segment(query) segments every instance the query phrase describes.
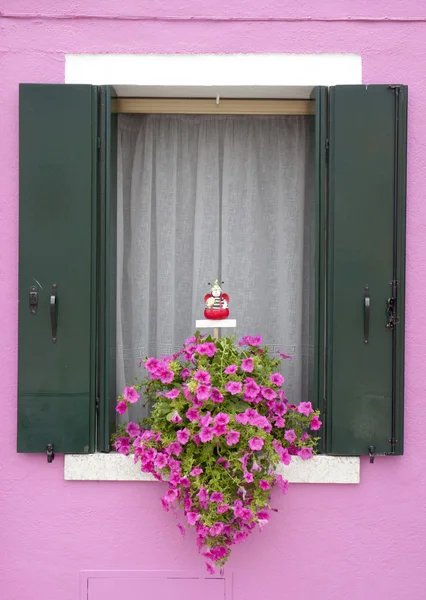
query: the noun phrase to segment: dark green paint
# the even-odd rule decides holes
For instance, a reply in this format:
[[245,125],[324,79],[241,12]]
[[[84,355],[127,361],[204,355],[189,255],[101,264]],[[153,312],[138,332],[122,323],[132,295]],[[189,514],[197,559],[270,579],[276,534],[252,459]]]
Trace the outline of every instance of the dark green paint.
[[[97,116],[92,87],[83,85],[41,85],[25,84],[20,86],[20,195],[19,256],[19,361],[18,392],[18,452],[44,452],[48,443],[54,444],[55,452],[88,452],[94,450],[94,329],[92,319],[95,308],[95,279],[93,227],[93,190],[95,140],[93,136],[93,123]],[[57,343],[52,343],[49,310],[50,293],[53,283],[57,284],[58,310]],[[30,315],[28,294],[31,286],[38,287],[38,315]]]
[[[395,93],[385,85],[369,86],[338,86],[330,90],[329,120],[330,124],[327,315],[327,438],[326,449],[330,454],[367,455],[370,446],[375,446],[377,454],[385,454],[391,451],[390,445],[392,413],[392,332],[386,328],[386,303],[391,294],[390,282],[393,276],[393,221],[394,182],[395,124]],[[403,343],[404,321],[403,310],[405,227],[405,134],[400,137],[400,175],[398,236],[400,240],[398,274],[400,282],[399,291],[399,310],[400,322],[397,326],[397,346],[398,428],[402,433],[403,423]],[[369,344],[363,344],[363,298],[365,285],[369,285],[371,297],[371,318]],[[402,454],[402,438],[400,434],[395,453]],[[405,114],[401,111],[400,130],[405,132]]]
[[99,88],[99,135],[100,139],[99,158],[99,196],[98,200],[99,210],[99,284],[98,288],[100,296],[99,309],[98,393],[99,401],[98,416],[98,450],[106,452],[110,450],[110,440],[112,431],[115,425],[116,382],[116,305],[117,217],[117,115],[111,112],[111,100],[113,93],[113,89],[107,86]]

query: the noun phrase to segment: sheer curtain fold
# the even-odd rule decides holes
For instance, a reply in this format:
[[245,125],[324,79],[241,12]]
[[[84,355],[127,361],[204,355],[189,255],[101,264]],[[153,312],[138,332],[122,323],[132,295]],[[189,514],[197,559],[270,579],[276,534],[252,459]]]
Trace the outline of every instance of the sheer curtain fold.
[[[118,267],[117,290],[117,380],[119,391],[139,373],[138,362],[148,355],[173,354],[194,331],[196,318],[203,317],[203,296],[208,290],[208,282],[218,278],[224,280],[224,289],[231,295],[230,310],[238,325],[236,335],[260,334],[273,351],[279,349],[295,356],[285,365],[288,397],[298,402],[306,393],[306,366],[311,334],[305,323],[309,317],[312,244],[312,214],[307,175],[309,168],[309,117],[288,116],[120,115],[118,121]],[[131,414],[132,419],[144,417],[140,410]]]

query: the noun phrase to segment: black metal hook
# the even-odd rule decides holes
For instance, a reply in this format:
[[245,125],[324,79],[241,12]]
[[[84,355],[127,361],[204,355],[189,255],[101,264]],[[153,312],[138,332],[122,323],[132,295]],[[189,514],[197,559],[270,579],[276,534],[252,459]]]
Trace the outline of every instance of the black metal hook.
[[46,448],[47,460],[48,463],[52,463],[55,457],[53,444],[47,444]]
[[376,453],[376,446],[370,446],[368,452],[370,459],[370,463],[373,464],[374,462],[375,457]]

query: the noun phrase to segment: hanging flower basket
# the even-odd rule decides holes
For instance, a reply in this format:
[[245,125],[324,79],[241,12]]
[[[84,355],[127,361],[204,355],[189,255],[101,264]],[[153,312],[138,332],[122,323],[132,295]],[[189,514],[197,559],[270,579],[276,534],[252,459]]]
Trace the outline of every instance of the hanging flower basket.
[[289,483],[275,472],[278,464],[288,465],[295,454],[305,459],[311,458],[318,440],[312,433],[320,428],[321,421],[309,402],[302,402],[297,406],[289,403],[283,389],[284,377],[277,371],[282,358],[292,358],[286,355],[271,357],[259,336],[246,336],[237,345],[233,336],[218,339],[204,338],[197,332],[176,355],[159,359],[149,358],[143,363],[148,374],[144,380],[126,388],[118,400],[116,411],[123,415],[130,405],[139,401],[143,389],[145,401],[153,404],[151,415],[142,428],[133,421],[122,427],[114,437],[114,445],[118,452],[126,455],[132,453],[144,472],[151,473],[159,480],[168,482],[169,489],[161,500],[164,510],[173,510],[182,522],[177,525],[183,535],[187,526],[196,528],[198,549],[207,560],[208,571],[214,572],[214,565],[223,566],[230,556],[232,546],[244,541],[257,525],[261,530],[270,519],[271,491],[277,484],[285,494]]

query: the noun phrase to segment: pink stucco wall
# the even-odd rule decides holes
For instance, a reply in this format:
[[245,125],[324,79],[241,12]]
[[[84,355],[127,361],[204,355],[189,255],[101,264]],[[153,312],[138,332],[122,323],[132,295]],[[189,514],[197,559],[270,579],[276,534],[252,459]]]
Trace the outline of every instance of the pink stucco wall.
[[426,295],[426,80],[426,11],[422,0],[234,0],[200,0],[196,3],[186,0],[74,0],[0,0],[0,362],[1,406],[0,429],[0,600],[76,600],[78,596],[78,572],[87,569],[193,569],[202,566],[192,540],[180,538],[172,518],[159,508],[157,483],[64,482],[63,461],[60,456],[49,466],[43,456],[16,455],[16,435],[18,179],[18,82],[64,82],[64,53],[190,53],[289,52],[300,53],[347,52],[361,54],[365,83],[403,82],[410,86],[407,241],[406,397],[406,456],[376,459],[374,466],[363,460],[360,486],[294,485],[286,498],[277,495],[278,514],[262,534],[257,533],[244,545],[237,547],[229,565],[235,572],[234,600],[285,598],[329,600],[421,600],[426,595],[426,461],[424,451],[426,380],[426,324],[424,303]]

